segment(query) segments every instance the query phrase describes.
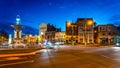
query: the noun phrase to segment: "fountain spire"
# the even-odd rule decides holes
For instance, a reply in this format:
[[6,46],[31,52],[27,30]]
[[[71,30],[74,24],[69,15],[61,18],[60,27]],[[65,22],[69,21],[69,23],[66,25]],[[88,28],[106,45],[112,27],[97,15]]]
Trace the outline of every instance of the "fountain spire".
[[20,24],[20,17],[21,16],[17,15],[16,20],[16,24]]

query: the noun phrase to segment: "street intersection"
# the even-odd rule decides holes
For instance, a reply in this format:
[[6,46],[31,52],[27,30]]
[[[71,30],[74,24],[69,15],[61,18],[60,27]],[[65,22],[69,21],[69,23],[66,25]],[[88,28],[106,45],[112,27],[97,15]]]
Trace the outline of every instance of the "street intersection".
[[0,68],[119,68],[120,66],[120,48],[118,47],[90,47],[76,46],[72,46],[62,45],[57,47],[56,47],[52,49],[44,49],[35,51],[34,54],[19,56],[20,55],[5,57],[1,57],[0,62]]

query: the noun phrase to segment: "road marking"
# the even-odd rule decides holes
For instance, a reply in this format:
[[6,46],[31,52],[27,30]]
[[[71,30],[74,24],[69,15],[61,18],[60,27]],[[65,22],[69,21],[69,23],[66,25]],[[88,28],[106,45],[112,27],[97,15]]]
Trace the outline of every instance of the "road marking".
[[27,58],[20,57],[22,58],[18,57],[5,57],[7,58],[2,58],[4,59],[0,60],[0,62],[12,60],[16,60],[27,59]]
[[120,62],[120,59],[118,58],[114,58],[103,55],[100,55],[106,58],[111,59],[111,60]]
[[0,55],[0,58],[5,57],[10,57],[13,56],[11,57],[16,56],[20,56],[33,55],[37,53],[35,52],[30,52],[32,53],[27,53],[15,54],[6,54]]
[[104,55],[100,55],[106,58],[110,58]]
[[100,55],[106,58],[111,59],[110,57],[104,55]]
[[83,51],[83,53],[91,53],[91,51]]
[[18,62],[5,64],[1,64],[0,66],[5,66],[18,64],[29,63],[33,63],[35,61],[31,60],[33,61],[28,61]]
[[22,59],[24,58],[16,57],[9,57],[4,59],[11,60],[17,60]]

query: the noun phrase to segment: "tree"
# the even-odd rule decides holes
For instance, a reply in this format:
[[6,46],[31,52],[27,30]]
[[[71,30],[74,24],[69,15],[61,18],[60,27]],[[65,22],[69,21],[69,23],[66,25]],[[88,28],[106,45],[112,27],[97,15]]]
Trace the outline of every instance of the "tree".
[[2,29],[1,31],[0,29],[0,36],[5,37],[7,40],[8,38],[9,37],[7,32],[6,31]]

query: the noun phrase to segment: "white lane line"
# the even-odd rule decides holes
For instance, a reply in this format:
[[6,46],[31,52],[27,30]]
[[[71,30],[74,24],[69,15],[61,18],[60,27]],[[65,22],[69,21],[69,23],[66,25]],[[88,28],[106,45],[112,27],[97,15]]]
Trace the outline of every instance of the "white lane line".
[[102,56],[109,59],[116,61],[119,61],[120,63],[120,59],[118,58],[114,58],[103,55],[100,56]]
[[120,62],[120,58],[114,58],[103,55],[100,56],[102,56],[109,59]]
[[5,66],[18,64],[29,63],[33,63],[35,61],[31,60],[33,61],[28,61],[18,62],[5,64],[1,64],[0,66]]
[[100,55],[106,58],[111,59],[110,57],[104,55]]

